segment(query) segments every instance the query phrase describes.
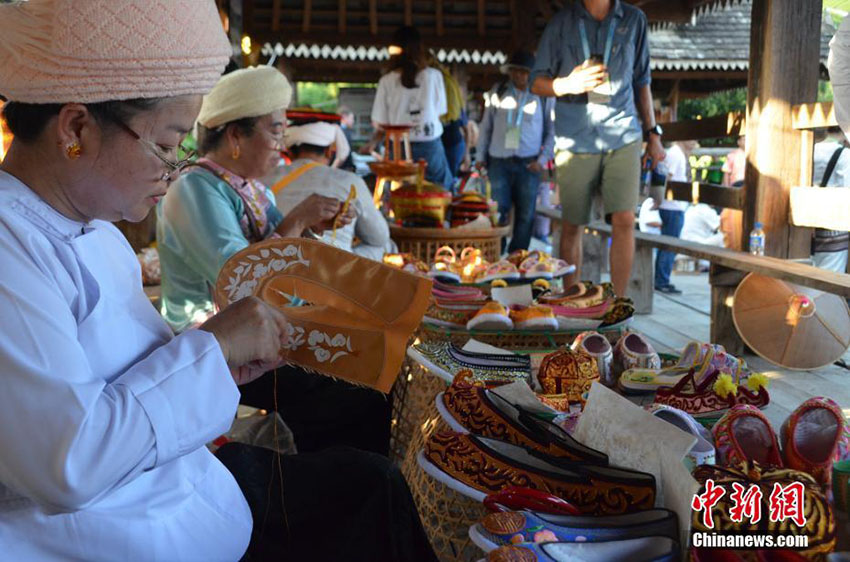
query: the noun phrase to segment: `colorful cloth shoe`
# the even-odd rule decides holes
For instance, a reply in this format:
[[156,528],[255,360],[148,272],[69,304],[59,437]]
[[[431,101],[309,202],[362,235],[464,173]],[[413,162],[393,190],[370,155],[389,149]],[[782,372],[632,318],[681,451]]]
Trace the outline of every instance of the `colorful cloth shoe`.
[[763,408],[769,404],[769,395],[766,387],[767,379],[763,375],[751,376],[746,386],[735,384],[729,375],[713,371],[697,383],[692,373],[685,376],[673,387],[660,387],[656,392],[655,401],[684,411],[698,419],[707,418],[719,418],[733,407],[740,404]]
[[570,350],[562,350],[547,355],[543,360],[538,371],[537,377],[544,394],[566,394],[569,402],[583,404],[593,382],[599,381],[600,377],[596,361],[593,357],[582,352],[574,352]]
[[451,301],[442,301],[442,299],[432,299],[422,320],[436,325],[452,328],[465,328],[470,320],[475,317],[482,305],[480,301],[473,301],[469,302],[457,300]]
[[468,352],[449,342],[442,341],[434,343],[421,343],[408,347],[407,356],[450,384],[456,375],[463,370],[470,370],[472,381],[486,384],[499,383],[509,383],[519,381],[529,382],[531,374],[531,364],[528,356],[511,354],[488,354]]
[[487,562],[563,562],[567,561],[598,562],[624,561],[635,562],[674,562],[680,560],[679,544],[676,540],[666,537],[649,536],[635,539],[615,539],[597,542],[555,542],[525,543],[500,547],[488,553]]
[[607,455],[585,446],[577,441],[558,426],[538,418],[521,406],[512,404],[497,394],[480,387],[463,386],[454,384],[444,392],[437,395],[436,402],[437,408],[444,420],[456,431],[494,439],[535,450],[548,455],[594,464],[608,465]]
[[832,462],[846,459],[850,450],[850,432],[840,407],[833,400],[823,397],[815,397],[807,400],[796,409],[781,426],[780,437],[786,467],[809,473],[821,484],[827,487],[831,482]]
[[467,330],[509,330],[514,328],[514,323],[505,307],[496,301],[490,301],[483,306],[467,324]]
[[518,249],[513,252],[506,257],[505,260],[513,264],[518,268],[523,261],[529,256],[530,252],[524,249]]
[[396,253],[394,254],[385,254],[383,258],[383,263],[409,273],[427,275],[430,270],[426,263],[409,253]]
[[614,374],[617,378],[624,372],[630,369],[648,369],[661,370],[661,361],[659,356],[650,343],[641,335],[635,332],[627,331],[619,339],[614,347]]
[[634,316],[635,309],[633,301],[629,297],[613,298],[613,303],[609,307],[603,318],[602,327],[624,326],[628,324]]
[[601,304],[607,300],[604,288],[599,285],[593,285],[589,288],[583,283],[569,287],[564,293],[547,295],[541,298],[541,302],[545,304],[556,305],[568,308],[587,308]]
[[566,500],[587,515],[612,515],[633,512],[653,508],[655,499],[655,478],[650,474],[613,467],[594,465],[559,459],[501,441],[452,432],[436,432],[429,437],[417,460],[422,468],[431,476],[458,492],[481,502],[487,495],[511,486],[519,486],[544,491]]
[[519,270],[523,277],[529,279],[535,279],[540,278],[549,279],[566,275],[575,271],[575,266],[569,264],[564,260],[550,257],[545,255],[541,256],[536,256],[532,253],[519,265]]
[[476,278],[476,283],[486,283],[497,279],[508,280],[512,280],[519,279],[521,276],[516,266],[510,262],[505,260],[503,260],[489,266],[481,275]]
[[627,392],[653,392],[662,386],[674,386],[693,369],[695,379],[699,382],[711,369],[711,360],[715,353],[716,348],[721,346],[714,346],[693,341],[687,344],[683,350],[677,363],[672,367],[656,369],[650,368],[633,368],[625,370],[619,380],[620,387]]
[[697,466],[704,464],[715,464],[716,454],[712,435],[704,426],[700,424],[689,414],[681,410],[661,404],[652,404],[646,408],[651,414],[672,424],[697,438],[697,443],[692,447],[685,460],[685,464],[690,472]]
[[[836,530],[834,514],[823,490],[809,474],[789,469],[762,467],[755,463],[745,463],[735,467],[715,465],[703,465],[696,468],[693,476],[700,486],[698,496],[705,496],[707,480],[712,480],[715,486],[721,486],[726,492],[711,509],[714,527],[709,530],[703,522],[704,511],[693,510],[692,527],[695,532],[706,532],[730,535],[743,535],[753,533],[776,536],[805,535],[808,539],[808,547],[797,552],[810,560],[822,560],[824,555],[833,551],[836,541]],[[803,484],[800,506],[804,506],[805,524],[799,527],[795,522],[784,519],[774,521],[768,516],[770,500],[776,485],[785,488],[793,484]],[[733,493],[733,483],[737,483],[745,490],[749,490],[753,485],[758,487],[761,493],[762,517],[758,523],[752,523],[746,515],[741,522],[732,521],[730,516],[736,503]]]
[[616,380],[613,373],[613,349],[608,340],[596,331],[588,331],[582,333],[577,336],[571,346],[571,349],[576,352],[581,351],[593,357],[596,361],[600,377],[600,382],[610,387],[616,385]]
[[482,521],[471,526],[469,532],[470,539],[486,553],[501,546],[523,543],[535,543],[556,541],[569,542],[596,542],[658,536],[678,540],[679,532],[677,515],[668,509],[651,509],[630,514],[601,517],[595,517],[564,515],[554,515],[529,511],[512,511],[488,514]]
[[756,462],[763,466],[783,467],[783,463],[777,438],[769,421],[759,409],[748,405],[739,405],[731,408],[712,428],[719,464],[730,466],[736,466],[745,462]]
[[510,308],[509,313],[515,329],[534,330],[556,330],[559,325],[550,307],[542,305],[523,306],[515,305]]

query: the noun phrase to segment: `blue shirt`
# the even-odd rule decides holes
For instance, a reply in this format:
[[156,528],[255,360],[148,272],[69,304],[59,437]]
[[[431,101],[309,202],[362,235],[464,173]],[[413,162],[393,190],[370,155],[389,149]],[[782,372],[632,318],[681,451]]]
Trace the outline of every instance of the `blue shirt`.
[[[477,148],[477,159],[484,159],[488,156],[496,158],[507,158],[515,156],[524,158],[535,157],[541,165],[545,165],[553,157],[554,139],[553,117],[554,99],[541,97],[527,92],[518,92],[511,83],[494,88],[485,95],[485,111],[480,126],[479,142]],[[505,139],[509,117],[511,121],[510,126],[515,126],[518,119],[520,123],[520,141],[518,149],[505,149]],[[524,103],[522,109],[516,107],[520,102]]]
[[651,84],[646,15],[642,11],[619,0],[614,0],[613,8],[602,22],[595,20],[587,11],[579,0],[561,10],[548,24],[540,41],[531,81],[540,75],[550,78],[565,77],[586,60],[580,32],[579,20],[584,21],[591,54],[604,54],[609,27],[614,21],[616,26],[608,67],[613,95],[607,104],[570,103],[563,98],[558,98],[555,109],[555,121],[556,149],[580,153],[600,153],[618,149],[630,143],[642,140],[642,129],[635,102],[636,89]]

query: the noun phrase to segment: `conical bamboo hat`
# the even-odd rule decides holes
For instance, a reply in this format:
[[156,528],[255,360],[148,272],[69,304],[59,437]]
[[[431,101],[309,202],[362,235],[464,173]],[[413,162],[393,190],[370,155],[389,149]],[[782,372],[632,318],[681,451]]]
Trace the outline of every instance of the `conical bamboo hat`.
[[735,292],[733,308],[733,321],[742,339],[757,354],[770,362],[789,369],[804,370],[816,369],[831,364],[843,355],[850,346],[850,311],[844,298],[815,289],[804,287],[773,278],[751,273],[741,283]]

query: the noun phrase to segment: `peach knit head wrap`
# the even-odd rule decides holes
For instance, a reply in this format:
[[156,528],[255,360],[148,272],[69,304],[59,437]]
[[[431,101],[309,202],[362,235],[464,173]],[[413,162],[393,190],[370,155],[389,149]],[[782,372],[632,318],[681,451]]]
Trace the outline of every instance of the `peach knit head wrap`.
[[232,52],[223,29],[213,0],[30,0],[0,7],[0,95],[11,101],[31,103],[86,103],[207,93],[217,81]]

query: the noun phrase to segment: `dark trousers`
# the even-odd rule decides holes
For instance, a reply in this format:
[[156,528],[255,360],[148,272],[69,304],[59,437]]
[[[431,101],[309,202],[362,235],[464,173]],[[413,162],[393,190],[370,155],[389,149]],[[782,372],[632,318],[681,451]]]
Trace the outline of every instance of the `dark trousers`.
[[[277,409],[282,418],[293,432],[298,453],[319,451],[329,447],[343,445],[387,456],[389,452],[391,405],[388,396],[375,390],[354,385],[347,382],[308,372],[296,367],[290,366],[277,369]],[[240,388],[242,404],[273,411],[275,407],[274,396],[274,377],[271,372]]]
[[527,166],[536,158],[492,158],[488,158],[488,173],[491,184],[491,195],[497,203],[502,223],[507,221],[510,210],[514,207],[514,227],[509,252],[519,249],[528,249],[531,239],[534,223],[538,190],[541,178],[540,174],[530,171]]
[[[670,277],[674,263],[676,252],[672,252],[665,250],[658,250],[655,265],[655,287],[665,287],[670,285]],[[684,223],[684,211],[675,210],[659,209],[659,213],[662,221],[661,233],[664,235],[679,237],[681,233]]]
[[402,474],[386,457],[345,447],[338,447],[315,453],[280,455],[268,449],[237,443],[227,443],[215,453],[234,476],[249,504],[253,519],[253,530],[248,552],[242,560],[246,562],[328,560],[378,562],[436,562],[436,557],[423,530],[416,507]]

